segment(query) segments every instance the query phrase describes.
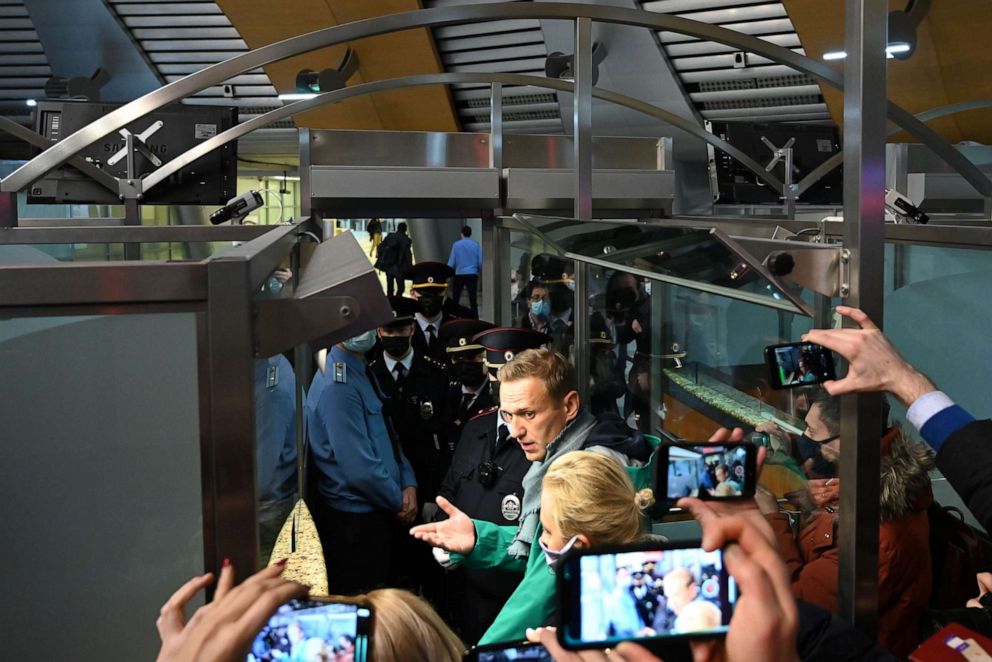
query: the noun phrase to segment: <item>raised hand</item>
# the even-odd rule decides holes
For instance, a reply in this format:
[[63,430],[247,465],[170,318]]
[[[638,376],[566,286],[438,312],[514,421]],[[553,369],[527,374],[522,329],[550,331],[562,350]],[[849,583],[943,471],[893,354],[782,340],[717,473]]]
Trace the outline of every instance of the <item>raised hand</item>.
[[475,527],[471,519],[465,514],[443,497],[438,496],[436,500],[439,507],[448,515],[448,519],[438,522],[425,524],[414,527],[409,531],[412,536],[435,547],[440,547],[448,551],[466,555],[474,549],[476,540]]
[[849,363],[848,373],[843,379],[825,382],[822,387],[833,396],[854,392],[877,391],[887,391],[896,396],[907,407],[919,397],[937,389],[932,382],[903,359],[873,321],[860,309],[838,305],[837,312],[859,324],[860,329],[815,329],[802,336],[802,340],[822,345],[843,356]]

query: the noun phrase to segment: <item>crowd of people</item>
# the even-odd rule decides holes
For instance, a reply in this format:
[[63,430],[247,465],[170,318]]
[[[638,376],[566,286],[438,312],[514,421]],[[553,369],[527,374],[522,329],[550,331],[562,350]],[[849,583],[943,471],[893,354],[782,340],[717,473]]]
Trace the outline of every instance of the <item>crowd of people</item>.
[[[649,512],[657,499],[690,512],[702,528],[705,552],[687,560],[672,552],[617,566],[585,613],[590,631],[620,639],[712,629],[730,618],[726,638],[692,642],[694,660],[903,659],[919,644],[932,589],[928,510],[933,501],[929,472],[937,465],[983,525],[992,524],[992,481],[983,469],[992,422],[975,420],[905,361],[861,310],[837,308],[860,328],[813,330],[802,339],[825,346],[847,360],[847,376],[825,384],[807,408],[803,433],[794,436],[768,423],[757,429],[774,440],[758,452],[759,470],[771,449],[789,455],[809,480],[803,492],[776,496],[759,486],[754,498],[714,501],[695,496],[740,496],[742,486],[732,456],[702,461],[692,490],[653,495],[650,465],[655,442],[644,433],[641,417],[653,407],[635,363],[648,352],[649,294],[641,281],[617,271],[593,297],[595,312],[588,349],[595,358],[589,402],[583,401],[571,359],[575,341],[567,264],[546,255],[533,266],[533,280],[519,291],[519,328],[496,328],[448,297],[454,266],[428,262],[405,266],[399,284],[409,280],[411,297],[391,296],[392,320],[331,347],[306,396],[306,415],[314,491],[307,496],[324,550],[330,591],[375,607],[375,659],[459,660],[465,647],[528,639],[543,644],[555,659],[658,659],[643,647],[626,643],[604,652],[565,652],[557,642],[555,627],[561,626],[554,570],[572,551],[652,540]],[[841,438],[839,395],[863,391],[887,391],[909,409],[908,419],[929,446],[913,442],[903,430],[886,422],[875,440],[882,455],[877,642],[832,617],[838,605],[840,455],[854,441]],[[183,609],[195,593],[214,582],[211,574],[193,579],[164,605],[158,624],[164,642],[159,660],[242,659],[275,609],[308,589],[282,579],[278,562],[234,586],[234,569],[222,568],[213,601],[186,622]],[[740,589],[734,613],[713,590],[720,558]],[[277,360],[260,366],[256,375],[273,398],[272,371],[291,372]],[[293,659],[306,641],[286,630],[286,659]],[[720,429],[710,441],[743,443],[743,431]],[[289,497],[284,489],[273,489],[266,502],[281,509]],[[350,654],[343,639],[320,660]],[[288,479],[277,472],[271,485],[286,486]]]

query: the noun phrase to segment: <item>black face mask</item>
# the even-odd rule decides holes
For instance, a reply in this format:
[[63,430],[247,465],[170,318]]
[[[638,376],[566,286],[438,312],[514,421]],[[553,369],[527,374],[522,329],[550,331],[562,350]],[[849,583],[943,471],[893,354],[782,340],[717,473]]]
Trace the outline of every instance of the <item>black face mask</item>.
[[828,478],[837,476],[838,471],[837,465],[824,457],[822,453],[822,445],[837,439],[839,435],[831,437],[823,441],[818,442],[811,439],[803,433],[798,440],[797,449],[801,459],[804,463],[808,460],[813,460],[809,470],[820,476]]
[[484,363],[465,361],[463,362],[454,362],[453,369],[455,374],[460,383],[469,388],[474,389],[481,385],[487,378],[487,374]]
[[384,352],[393,357],[399,358],[404,357],[411,345],[411,336],[382,336],[380,339]]
[[443,301],[442,297],[434,295],[421,295],[419,299],[422,313],[428,318],[432,319],[438,315],[441,311],[443,306]]

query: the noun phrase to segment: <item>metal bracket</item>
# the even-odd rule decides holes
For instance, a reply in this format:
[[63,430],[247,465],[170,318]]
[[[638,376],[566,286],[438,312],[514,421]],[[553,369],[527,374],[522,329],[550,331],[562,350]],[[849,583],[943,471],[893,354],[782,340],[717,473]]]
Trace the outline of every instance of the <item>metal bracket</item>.
[[839,289],[839,293],[840,297],[845,298],[849,296],[851,292],[851,251],[845,248],[840,250]]
[[794,259],[794,265],[789,273],[778,276],[829,297],[844,296],[842,289],[845,283],[849,283],[849,269],[847,274],[843,273],[843,254],[848,251],[839,246],[835,246],[802,242],[746,237],[733,237],[757,259],[766,265],[770,256],[776,253],[786,253]]
[[[162,166],[162,161],[147,147],[147,140],[164,126],[164,122],[160,120],[150,125],[146,130],[138,134],[134,134],[126,129],[121,129],[117,132],[125,139],[125,149],[118,152],[107,160],[107,166],[115,165],[125,158],[132,159],[134,150],[140,153],[156,167]],[[129,159],[127,177],[134,177],[133,164]]]
[[780,160],[784,160],[784,172],[782,194],[785,204],[785,216],[790,219],[795,217],[795,208],[798,186],[793,183],[793,146],[796,138],[792,137],[780,148],[776,147],[766,136],[761,136],[761,141],[773,152],[773,158],[765,167],[766,172],[771,172]]
[[[267,357],[309,342],[317,337],[342,331],[359,320],[362,309],[357,299],[351,296],[314,296],[302,299],[288,298],[263,299],[256,302],[254,312],[254,352],[256,357]],[[342,333],[342,339],[348,337],[348,333]]]

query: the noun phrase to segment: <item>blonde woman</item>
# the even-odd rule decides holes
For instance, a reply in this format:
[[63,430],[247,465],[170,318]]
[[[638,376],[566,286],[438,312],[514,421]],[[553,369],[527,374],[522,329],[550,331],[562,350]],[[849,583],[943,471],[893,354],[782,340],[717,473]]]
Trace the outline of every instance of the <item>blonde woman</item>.
[[426,601],[407,591],[396,589],[378,589],[356,599],[373,606],[374,614],[373,654],[376,660],[388,661],[429,660],[440,662],[461,662],[465,647],[461,641]]
[[[586,451],[574,451],[561,456],[551,464],[542,482],[540,522],[523,579],[479,644],[525,639],[527,629],[543,626],[554,613],[556,584],[553,568],[568,551],[595,546],[635,542],[644,536],[642,511],[654,503],[653,493],[648,489],[636,492],[627,471],[612,457]],[[476,550],[472,554],[475,564],[486,562],[485,550]],[[506,558],[493,552],[492,558]]]

